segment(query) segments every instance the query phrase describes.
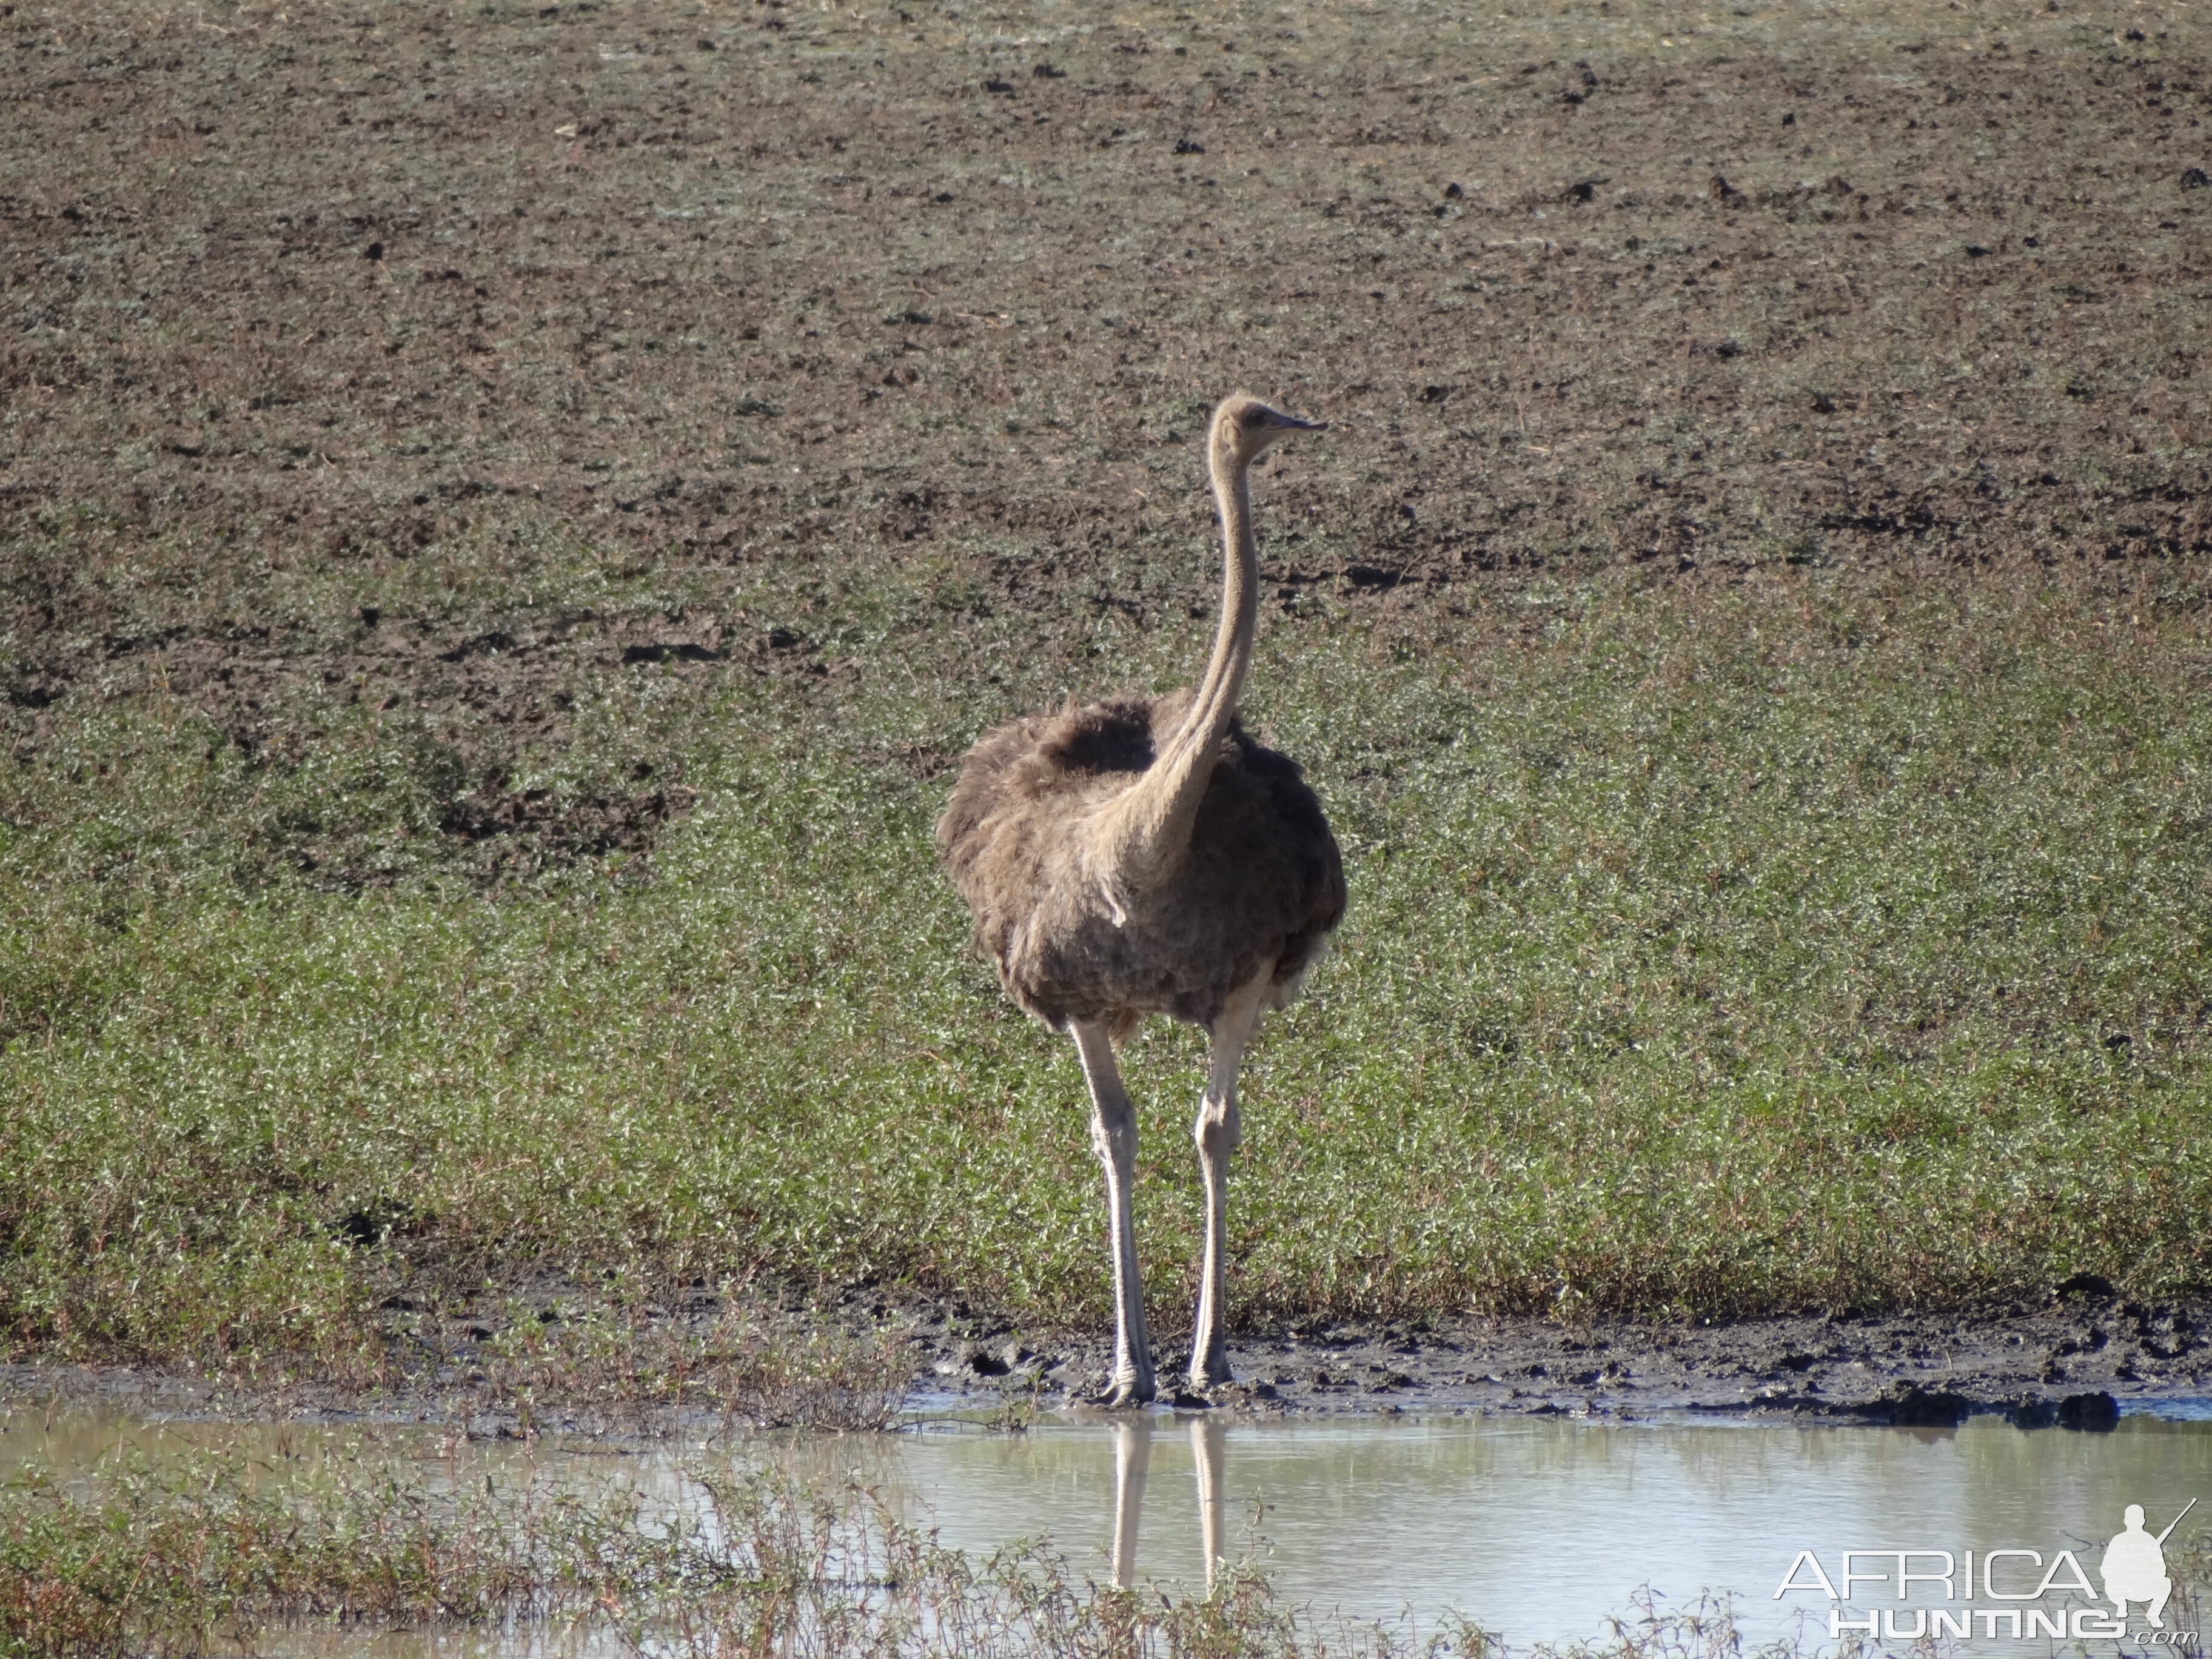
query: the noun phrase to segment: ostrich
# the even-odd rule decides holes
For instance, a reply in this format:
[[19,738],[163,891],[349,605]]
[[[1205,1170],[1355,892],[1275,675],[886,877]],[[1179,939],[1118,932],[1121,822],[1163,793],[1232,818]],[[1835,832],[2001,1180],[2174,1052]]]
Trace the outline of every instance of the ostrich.
[[969,752],[936,832],[943,861],[974,913],[975,945],[996,962],[1005,989],[1026,1012],[1073,1037],[1092,1101],[1091,1141],[1104,1169],[1116,1309],[1115,1365],[1104,1405],[1141,1406],[1157,1391],[1134,1243],[1132,1199],[1138,1119],[1116,1066],[1115,1048],[1146,1014],[1162,1013],[1204,1027],[1211,1040],[1210,1071],[1194,1131],[1206,1192],[1206,1240],[1188,1376],[1195,1391],[1230,1380],[1222,1327],[1226,1169],[1240,1135],[1236,1087],[1241,1057],[1262,1012],[1287,1006],[1343,910],[1346,893],[1339,852],[1319,802],[1294,762],[1253,741],[1236,716],[1257,627],[1257,575],[1247,476],[1252,462],[1290,432],[1323,429],[1239,393],[1220,404],[1210,424],[1207,461],[1224,535],[1224,592],[1214,650],[1200,686],[1158,698],[1129,696],[1024,719],[984,735]]

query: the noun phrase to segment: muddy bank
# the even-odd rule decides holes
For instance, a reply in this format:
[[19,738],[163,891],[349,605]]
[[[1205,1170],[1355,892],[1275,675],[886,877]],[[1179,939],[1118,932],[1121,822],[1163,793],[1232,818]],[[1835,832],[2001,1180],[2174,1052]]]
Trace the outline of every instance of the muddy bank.
[[[1177,1392],[1173,1376],[1181,1355],[1162,1344],[1164,1400],[1296,1414],[1484,1413],[1637,1417],[1682,1410],[1926,1426],[1954,1424],[1974,1413],[2001,1413],[2027,1426],[2103,1427],[2120,1412],[2199,1395],[2212,1366],[2205,1303],[2142,1304],[2093,1291],[2071,1292],[2039,1309],[1858,1318],[1801,1316],[1699,1324],[1595,1323],[1570,1327],[1540,1321],[1487,1318],[1419,1323],[1334,1322],[1231,1342],[1237,1381],[1205,1400]],[[1033,1388],[1041,1404],[1067,1407],[1103,1389],[1111,1352],[1109,1331],[1026,1345],[1017,1334],[966,1340],[924,1327],[915,1338],[939,1385],[966,1395]]]
[[[1180,1388],[1176,1339],[1160,1340],[1161,1407],[1295,1417],[1449,1414],[1570,1415],[1627,1422],[1673,1413],[1936,1428],[1993,1413],[2026,1427],[2108,1428],[2120,1413],[2203,1398],[2212,1365],[2212,1301],[2131,1302],[2091,1284],[2033,1308],[1863,1317],[1801,1316],[1730,1322],[1563,1324],[1529,1318],[1333,1322],[1231,1337],[1235,1382],[1201,1395]],[[725,1394],[718,1409],[685,1396],[614,1385],[605,1365],[504,1363],[518,1327],[593,1318],[563,1283],[550,1280],[501,1309],[419,1314],[392,1334],[394,1365],[384,1381],[250,1382],[168,1371],[26,1365],[0,1368],[0,1393],[108,1402],[158,1413],[449,1422],[471,1436],[504,1437],[541,1431],[652,1436],[706,1416],[732,1430],[766,1421],[847,1429],[949,1412],[1024,1419],[1030,1413],[1088,1412],[1107,1382],[1111,1328],[1038,1332],[992,1318],[956,1301],[893,1300],[871,1287],[817,1301],[695,1292],[637,1324],[639,1349],[660,1357],[714,1351],[714,1334],[742,1327],[757,1364],[748,1387]]]

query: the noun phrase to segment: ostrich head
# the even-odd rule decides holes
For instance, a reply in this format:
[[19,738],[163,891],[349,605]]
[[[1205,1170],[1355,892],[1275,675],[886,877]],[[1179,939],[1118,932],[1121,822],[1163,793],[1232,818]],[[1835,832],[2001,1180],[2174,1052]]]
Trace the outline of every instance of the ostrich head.
[[1218,467],[1249,465],[1276,441],[1294,431],[1326,430],[1326,423],[1304,421],[1285,414],[1246,394],[1238,393],[1224,399],[1212,418],[1209,443],[1209,460]]

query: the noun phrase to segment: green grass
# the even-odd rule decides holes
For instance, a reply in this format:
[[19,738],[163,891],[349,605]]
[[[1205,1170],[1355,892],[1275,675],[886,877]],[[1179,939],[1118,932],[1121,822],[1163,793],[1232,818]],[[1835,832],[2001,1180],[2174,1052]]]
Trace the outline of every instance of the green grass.
[[[1309,768],[1329,802],[1352,872],[1352,914],[1305,1002],[1268,1027],[1250,1065],[1231,1214],[1236,1317],[1501,1309],[1662,1315],[1906,1306],[2027,1295],[2082,1270],[2151,1296],[2205,1282],[2208,866],[2212,745],[2192,592],[2112,598],[2006,575],[1872,580],[1787,568],[1729,584],[1647,583],[1620,574],[1474,605],[1270,622],[1248,714]],[[310,801],[315,833],[420,842],[426,793],[404,742],[341,726],[299,767],[253,767],[150,692],[74,719],[11,785],[0,871],[7,1048],[0,1060],[0,1309],[18,1352],[359,1356],[364,1311],[399,1275],[465,1286],[537,1261],[670,1276],[879,1277],[961,1291],[1030,1321],[1092,1321],[1106,1303],[1099,1199],[1067,1045],[1015,1015],[964,945],[965,914],[931,863],[929,824],[946,785],[884,757],[936,753],[1056,689],[971,618],[944,615],[930,574],[879,568],[832,608],[862,672],[827,690],[632,668],[605,696],[648,710],[668,687],[674,754],[699,800],[631,878],[596,863],[486,888],[423,860],[385,885],[339,892],[242,852]],[[1180,1320],[1198,1249],[1199,1193],[1184,1122],[1200,1077],[1197,1036],[1155,1024],[1133,1042],[1130,1071],[1146,1107],[1139,1237],[1164,1324]],[[1198,620],[1103,644],[1155,683],[1194,653]],[[392,1242],[364,1249],[333,1231],[343,1216],[404,1203]],[[982,655],[1004,665],[998,685],[960,671]]]
[[[482,1620],[537,1595],[582,1565],[581,1538],[605,1528],[617,1542],[621,1522],[635,1518],[568,1502],[497,1502],[489,1480],[436,1491],[410,1470],[404,1488],[398,1469],[333,1459],[325,1476],[290,1480],[242,1458],[204,1455],[167,1465],[140,1462],[103,1472],[90,1483],[27,1474],[0,1486],[0,1654],[33,1659],[109,1653],[194,1654],[248,1646],[258,1625],[283,1615],[405,1622]],[[613,1585],[643,1551],[624,1562],[609,1559],[599,1577]]]

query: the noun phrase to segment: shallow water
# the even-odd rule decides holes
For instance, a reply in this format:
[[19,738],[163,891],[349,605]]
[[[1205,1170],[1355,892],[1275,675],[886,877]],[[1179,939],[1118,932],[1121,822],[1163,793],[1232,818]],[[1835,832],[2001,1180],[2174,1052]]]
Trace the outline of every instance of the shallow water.
[[[732,1449],[665,1446],[632,1452],[550,1442],[489,1455],[504,1478],[635,1484],[673,1502],[696,1462],[775,1461],[816,1479],[861,1478],[954,1547],[984,1552],[1013,1537],[1048,1535],[1080,1571],[1190,1589],[1203,1586],[1208,1552],[1261,1560],[1284,1599],[1363,1620],[1412,1616],[1424,1631],[1455,1608],[1516,1645],[1598,1636],[1643,1586],[1675,1607],[1708,1589],[1734,1592],[1747,1637],[1798,1632],[1827,1645],[1832,1601],[1817,1589],[1774,1595],[1782,1581],[1860,1571],[1843,1617],[1892,1616],[1876,1635],[1908,1637],[1927,1608],[1966,1619],[1968,1651],[2018,1655],[2108,1642],[2068,1612],[2093,1607],[2105,1545],[2138,1503],[2154,1534],[2199,1495],[2212,1500],[2212,1423],[2184,1409],[2166,1419],[2131,1415],[2106,1434],[2019,1430],[1990,1417],[1951,1430],[1757,1425],[1698,1419],[1625,1425],[1547,1418],[1270,1423],[1187,1417],[1044,1423],[1018,1435],[941,1422],[894,1436],[760,1439]],[[157,1458],[190,1446],[224,1446],[281,1464],[323,1456],[362,1429],[144,1420],[23,1408],[0,1413],[0,1475],[26,1465],[82,1471],[126,1443]],[[603,1640],[538,1625],[508,1631],[370,1638],[302,1631],[267,1650],[324,1654],[576,1654],[605,1650]],[[1898,1600],[1897,1550],[1949,1552],[1952,1582],[1917,1582]],[[449,1444],[433,1431],[376,1430],[379,1453],[437,1459]],[[2167,1542],[2169,1555],[2212,1519],[2209,1501]],[[2130,1605],[2130,1649],[2148,1646],[2141,1601]],[[2092,1593],[2078,1590],[2059,1551],[2070,1551]],[[1941,1572],[1940,1557],[1915,1554],[1913,1572]],[[2069,1629],[2066,1643],[2048,1638],[2053,1619]],[[2177,1604],[2167,1629],[2188,1626]]]

